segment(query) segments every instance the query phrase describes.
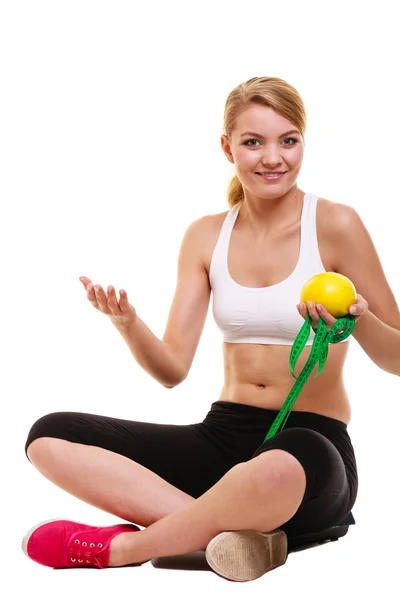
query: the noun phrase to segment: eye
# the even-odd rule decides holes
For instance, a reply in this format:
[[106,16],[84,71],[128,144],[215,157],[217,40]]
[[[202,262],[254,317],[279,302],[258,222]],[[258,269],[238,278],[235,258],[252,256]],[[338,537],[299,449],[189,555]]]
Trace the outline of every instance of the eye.
[[[251,142],[259,142],[259,140],[251,139],[249,141],[248,139],[245,143],[244,141],[244,145],[248,145],[250,141]],[[257,146],[253,146],[251,143],[250,147],[255,147]]]
[[294,143],[292,144],[283,144],[286,145],[294,145],[299,141],[295,138],[284,138],[286,139],[282,141],[287,142],[285,141],[290,140]]
[[[293,142],[289,144],[287,143],[283,143],[284,146],[294,146],[299,141],[295,138],[290,137],[284,139],[283,142],[287,142],[288,141]],[[250,142],[255,142],[260,144],[259,140],[254,139],[250,139],[246,141],[245,140],[244,145],[251,147],[257,148],[258,146],[255,145]]]

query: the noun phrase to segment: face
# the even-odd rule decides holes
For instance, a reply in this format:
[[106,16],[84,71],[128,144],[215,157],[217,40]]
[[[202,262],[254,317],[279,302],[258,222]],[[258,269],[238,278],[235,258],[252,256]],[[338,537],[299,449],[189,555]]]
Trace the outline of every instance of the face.
[[[224,134],[221,139],[221,143],[223,150],[229,161],[235,164],[236,173],[243,186],[246,196],[261,198],[282,196],[290,190],[296,182],[301,167],[304,151],[304,141],[300,133],[292,123],[268,107],[256,104],[252,104],[239,115],[229,141]],[[277,179],[269,179],[257,174],[261,172],[265,173],[284,172],[282,176]]]

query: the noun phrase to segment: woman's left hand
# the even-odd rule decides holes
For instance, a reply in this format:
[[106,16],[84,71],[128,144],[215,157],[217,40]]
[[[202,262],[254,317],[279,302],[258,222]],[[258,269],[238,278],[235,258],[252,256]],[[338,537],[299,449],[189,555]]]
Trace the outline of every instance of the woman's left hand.
[[[323,305],[319,305],[322,309],[318,309],[316,305],[312,302],[308,302],[308,309],[305,303],[302,302],[296,306],[301,316],[306,319],[308,312],[312,319],[312,327],[317,328],[319,319],[321,317],[327,325],[327,331],[329,332],[332,326],[336,323],[337,319],[330,314]],[[355,317],[356,323],[360,317],[368,310],[368,302],[364,297],[357,293],[357,302],[349,307],[349,313]],[[341,328],[338,333],[344,330]]]

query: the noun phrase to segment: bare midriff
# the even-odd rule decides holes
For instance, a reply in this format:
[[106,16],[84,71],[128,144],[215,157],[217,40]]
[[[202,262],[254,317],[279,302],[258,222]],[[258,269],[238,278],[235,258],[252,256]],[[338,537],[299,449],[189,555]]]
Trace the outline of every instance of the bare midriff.
[[[242,403],[277,410],[281,408],[295,382],[290,370],[289,359],[292,346],[223,343],[224,363],[224,383],[219,400]],[[343,379],[343,366],[349,345],[348,341],[337,344],[329,344],[328,359],[322,372],[316,379],[318,364],[314,369],[300,393],[292,410],[312,412],[338,419],[348,424],[351,417],[351,409]],[[295,375],[299,375],[307,360],[312,346],[305,346],[296,364]]]
[[[289,359],[292,345],[284,345],[223,342],[224,374],[224,381],[219,400],[250,405],[267,409],[280,410],[295,382],[290,370]],[[301,206],[297,220],[290,224],[278,235],[257,245],[240,226],[239,215],[231,235],[228,257],[228,266],[231,277],[241,285],[249,287],[265,287],[276,284],[288,277],[297,263],[300,247],[300,222]],[[348,424],[351,418],[351,409],[343,378],[343,367],[349,347],[349,341],[329,345],[327,361],[323,370],[317,378],[318,363],[314,368],[291,411],[311,412],[337,419]],[[327,200],[319,199],[317,210],[317,232],[320,255],[326,271],[335,271],[334,249],[329,240],[329,208],[333,203]],[[212,254],[222,223],[227,213],[210,216],[209,227],[207,234],[207,246],[206,266],[208,273]],[[297,377],[306,363],[312,346],[305,346],[296,364],[295,373]]]

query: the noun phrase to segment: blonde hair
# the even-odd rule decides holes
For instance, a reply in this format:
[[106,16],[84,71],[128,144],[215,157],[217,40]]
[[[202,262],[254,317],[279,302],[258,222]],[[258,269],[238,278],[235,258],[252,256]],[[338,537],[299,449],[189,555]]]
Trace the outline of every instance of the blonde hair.
[[[303,100],[295,88],[282,79],[273,77],[254,77],[239,85],[231,91],[226,101],[224,113],[224,134],[230,139],[238,117],[251,104],[258,104],[270,107],[297,127],[304,138],[306,123],[306,112]],[[228,204],[230,208],[243,201],[244,193],[242,184],[235,173],[230,182],[227,192]]]

